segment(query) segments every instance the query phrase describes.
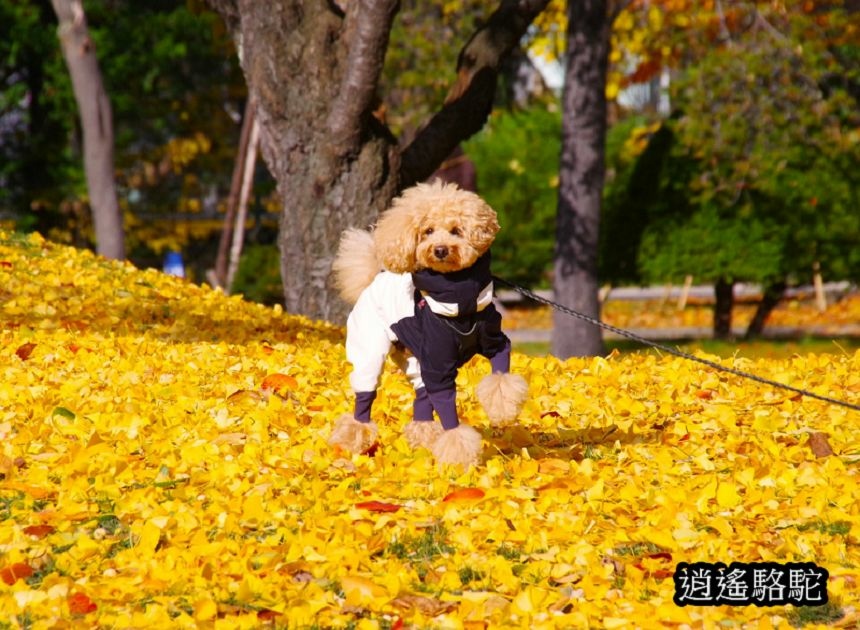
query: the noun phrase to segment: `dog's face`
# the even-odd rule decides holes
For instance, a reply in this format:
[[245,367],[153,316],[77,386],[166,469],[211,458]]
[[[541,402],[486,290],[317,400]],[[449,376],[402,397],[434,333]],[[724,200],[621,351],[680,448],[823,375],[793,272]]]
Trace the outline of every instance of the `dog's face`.
[[418,229],[416,252],[416,263],[418,268],[428,268],[443,273],[455,271],[470,267],[486,250],[489,245],[481,240],[470,238],[472,230],[468,226],[469,216],[452,216],[448,213],[435,211],[428,214],[420,223]]
[[496,213],[477,194],[459,189],[456,185],[435,182],[430,184],[420,184],[405,191],[382,216],[374,233],[374,241],[381,260],[386,269],[400,273],[411,272],[426,268],[445,273],[467,268],[489,249],[499,229]]

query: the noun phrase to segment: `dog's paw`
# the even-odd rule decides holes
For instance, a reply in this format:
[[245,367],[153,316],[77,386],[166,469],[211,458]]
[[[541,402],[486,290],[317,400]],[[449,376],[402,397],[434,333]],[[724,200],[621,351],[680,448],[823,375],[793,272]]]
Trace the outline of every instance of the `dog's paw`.
[[458,465],[467,470],[472,466],[478,464],[482,450],[482,437],[475,429],[467,425],[461,424],[457,427],[449,430],[444,430],[431,446],[431,451],[439,465]]
[[486,376],[478,385],[476,389],[476,394],[492,425],[499,426],[511,423],[516,419],[528,395],[528,384],[522,376],[510,373],[493,373]]
[[412,420],[404,429],[404,435],[410,447],[414,450],[422,447],[431,448],[435,441],[440,437],[444,430],[439,422],[431,421],[416,421]]
[[355,420],[352,414],[347,413],[338,418],[328,439],[328,445],[336,446],[353,453],[362,453],[372,446],[377,441],[378,427],[374,422],[364,423]]

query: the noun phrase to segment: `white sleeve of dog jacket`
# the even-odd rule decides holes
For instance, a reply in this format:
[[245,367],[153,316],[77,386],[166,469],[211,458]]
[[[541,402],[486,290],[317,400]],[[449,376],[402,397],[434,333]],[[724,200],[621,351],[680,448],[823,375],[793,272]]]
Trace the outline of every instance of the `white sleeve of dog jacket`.
[[414,314],[413,286],[410,274],[395,274],[388,272],[381,272],[361,294],[347,320],[346,355],[353,368],[349,379],[354,392],[369,392],[377,389],[381,371],[392,344],[397,339],[389,325]]
[[420,365],[416,357],[408,351],[403,352],[395,351],[392,355],[393,360],[398,367],[406,376],[413,386],[416,391],[424,387],[424,385],[420,370]]
[[494,287],[492,282],[490,282],[482,289],[477,299],[477,311],[482,311],[492,302],[493,298],[493,291]]

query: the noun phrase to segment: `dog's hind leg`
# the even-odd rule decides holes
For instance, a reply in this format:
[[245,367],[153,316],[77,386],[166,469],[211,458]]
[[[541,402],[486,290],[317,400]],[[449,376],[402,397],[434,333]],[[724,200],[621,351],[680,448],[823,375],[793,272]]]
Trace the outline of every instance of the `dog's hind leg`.
[[361,422],[355,419],[352,414],[347,413],[340,416],[337,420],[328,439],[329,445],[339,447],[351,453],[365,453],[376,441],[378,433],[378,426],[373,422]]
[[478,384],[476,392],[479,402],[487,414],[490,423],[497,427],[512,423],[517,417],[527,397],[528,391],[528,385],[522,376],[510,373],[510,356],[511,348],[509,340],[504,349],[490,358],[492,373],[488,375]]
[[371,411],[383,366],[392,344],[376,311],[371,292],[365,291],[359,298],[347,321],[346,355],[353,368],[350,377],[350,383],[355,394],[355,402],[353,414],[344,414],[336,421],[328,441],[330,445],[340,447],[350,452],[364,452],[375,443],[379,429],[371,419]]
[[404,435],[411,448],[416,449],[421,447],[430,448],[443,432],[442,426],[433,420],[433,409],[426,391],[423,386],[416,390],[416,395],[413,405],[413,419],[404,429]]
[[431,446],[431,450],[436,460],[439,465],[456,465],[467,469],[479,463],[482,450],[482,435],[472,427],[465,424],[460,424],[455,428],[443,431]]

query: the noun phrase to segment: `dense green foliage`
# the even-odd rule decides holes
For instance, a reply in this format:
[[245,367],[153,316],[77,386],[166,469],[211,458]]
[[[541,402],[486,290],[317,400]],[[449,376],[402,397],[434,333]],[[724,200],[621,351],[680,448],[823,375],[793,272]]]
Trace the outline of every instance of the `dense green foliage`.
[[[676,280],[689,272],[700,282],[727,281],[772,282],[787,278],[808,282],[814,262],[820,263],[826,278],[860,278],[860,187],[860,150],[858,102],[849,90],[858,81],[857,68],[844,64],[835,32],[821,32],[815,16],[799,15],[770,24],[770,28],[751,28],[726,46],[717,46],[674,80],[672,94],[678,114],[665,124],[672,145],[660,170],[658,198],[648,205],[649,220],[638,255],[640,268],[646,281]],[[835,12],[827,24],[837,30],[841,18]]]
[[[483,131],[466,143],[466,151],[476,164],[479,191],[498,212],[502,229],[493,248],[494,270],[504,278],[531,286],[549,286],[551,281],[558,189],[561,114],[555,104],[537,104],[525,110],[496,113]],[[627,282],[637,279],[635,261],[644,220],[648,217],[644,200],[645,189],[652,185],[655,165],[644,116],[630,116],[608,129],[606,154],[607,168],[601,231],[600,277],[615,282]],[[647,145],[644,155],[639,145]]]
[[[61,201],[74,191],[80,191],[83,181],[82,169],[73,166],[69,138],[74,128],[70,125],[68,105],[73,102],[67,72],[63,64],[56,35],[56,21],[49,1],[25,2],[18,0],[0,0],[0,219],[19,219],[23,228],[39,227],[46,214],[59,214]],[[73,209],[65,206],[64,211],[70,214]]]
[[[164,241],[165,233],[174,232],[177,216],[195,220],[202,214],[215,216],[217,201],[226,196],[245,95],[245,89],[231,42],[220,19],[197,0],[158,0],[142,3],[119,0],[93,0],[85,3],[87,21],[112,105],[115,134],[115,156],[118,190],[129,230],[127,235],[132,257],[147,257],[152,246],[156,253],[184,243]],[[56,18],[48,0],[0,0],[0,150],[2,154],[0,214],[24,229],[36,229],[58,240],[84,245],[91,239],[77,110],[56,33]]]
[[665,155],[668,145],[663,128],[655,128],[645,115],[632,115],[618,122],[609,128],[607,135],[606,156],[606,173],[600,231],[599,272],[602,281],[618,285],[636,281],[639,277],[636,258],[643,232],[649,221],[649,206],[654,203],[658,193],[657,178],[665,160]]
[[551,271],[557,197],[561,115],[557,108],[538,106],[520,112],[501,112],[491,118],[484,130],[465,144],[465,149],[476,165],[478,191],[498,213],[502,228],[493,247],[494,270],[499,275],[512,281],[532,285],[547,285]]
[[244,249],[231,290],[235,294],[242,294],[245,299],[271,305],[283,303],[283,287],[280,276],[279,253],[276,244],[251,244]]

